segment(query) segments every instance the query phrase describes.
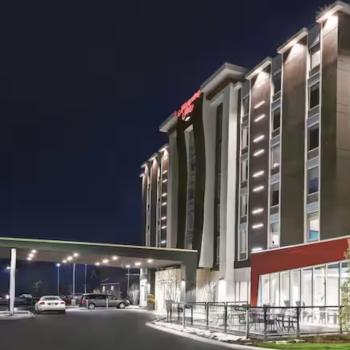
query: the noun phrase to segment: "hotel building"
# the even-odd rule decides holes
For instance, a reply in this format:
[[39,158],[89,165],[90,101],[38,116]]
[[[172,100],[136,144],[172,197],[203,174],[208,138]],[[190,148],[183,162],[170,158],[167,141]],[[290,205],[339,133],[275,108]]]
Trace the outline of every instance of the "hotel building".
[[[197,301],[239,301],[259,305],[267,304],[277,306],[300,305],[337,305],[341,303],[340,285],[348,275],[348,265],[344,257],[350,233],[350,6],[339,0],[317,15],[315,25],[310,28],[303,28],[278,48],[276,56],[264,59],[253,70],[226,63],[200,86],[199,90],[160,126],[160,131],[168,135],[169,143],[143,164],[142,181],[145,244],[151,246],[173,247],[198,250]],[[163,270],[156,273],[156,294],[166,283]]]

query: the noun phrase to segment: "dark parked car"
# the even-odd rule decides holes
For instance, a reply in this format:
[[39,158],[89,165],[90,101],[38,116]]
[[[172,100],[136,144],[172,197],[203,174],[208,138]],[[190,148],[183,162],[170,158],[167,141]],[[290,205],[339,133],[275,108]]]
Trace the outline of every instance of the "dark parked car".
[[115,307],[120,309],[124,309],[126,307],[130,305],[130,304],[129,300],[125,299],[119,299],[116,297],[111,295],[103,294],[91,293],[87,293],[89,294],[83,294],[80,300],[79,306],[82,307],[86,307],[89,309],[94,309],[97,307]]

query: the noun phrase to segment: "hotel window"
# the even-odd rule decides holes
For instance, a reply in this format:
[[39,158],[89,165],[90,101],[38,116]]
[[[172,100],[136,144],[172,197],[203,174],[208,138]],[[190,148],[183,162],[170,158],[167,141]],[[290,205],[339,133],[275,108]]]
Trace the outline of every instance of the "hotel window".
[[316,84],[309,87],[309,108],[311,109],[319,105],[320,99],[320,97],[319,84]]
[[276,94],[280,92],[281,88],[281,71],[280,71],[276,73],[274,73],[272,78],[273,82],[273,94]]
[[310,69],[313,69],[319,66],[320,64],[321,55],[320,54],[320,47],[318,44],[310,49]]
[[319,147],[319,125],[312,125],[308,130],[308,150],[310,151],[314,149]]
[[317,212],[313,213],[311,213],[307,215],[307,241],[315,241],[320,239],[320,230],[319,213]]
[[248,210],[247,201],[247,194],[245,193],[243,194],[241,194],[241,200],[240,209],[241,217],[245,217],[247,214],[247,208]]
[[242,140],[241,138],[241,148],[243,149],[247,147],[248,147],[248,127],[242,127],[241,136]]
[[271,151],[271,167],[274,168],[278,167],[280,164],[280,146],[279,144],[277,145],[272,146]]
[[271,185],[271,206],[274,206],[279,205],[279,183],[275,183]]
[[242,116],[244,116],[248,114],[249,112],[249,96],[247,96],[242,99]]
[[270,248],[272,248],[279,247],[280,243],[280,226],[279,222],[271,222],[270,225]]
[[275,109],[272,113],[272,131],[275,131],[279,129],[280,127],[281,117],[281,113],[279,108],[277,109]]
[[247,159],[243,159],[241,163],[241,182],[243,182],[247,181],[248,175],[248,161]]
[[307,177],[308,179],[308,194],[312,194],[318,192],[319,190],[319,168],[317,167],[313,167],[315,168],[308,169]]
[[247,231],[246,226],[241,225],[239,232],[239,259],[242,260],[246,260],[247,258]]

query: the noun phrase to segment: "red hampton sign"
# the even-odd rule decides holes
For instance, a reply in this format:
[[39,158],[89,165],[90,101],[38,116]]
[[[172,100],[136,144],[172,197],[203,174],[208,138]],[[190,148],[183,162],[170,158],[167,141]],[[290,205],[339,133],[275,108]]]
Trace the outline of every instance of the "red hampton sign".
[[175,113],[177,117],[183,119],[181,120],[185,120],[188,115],[193,112],[194,108],[194,102],[201,96],[201,92],[199,89],[191,98],[182,105],[180,109],[175,112]]

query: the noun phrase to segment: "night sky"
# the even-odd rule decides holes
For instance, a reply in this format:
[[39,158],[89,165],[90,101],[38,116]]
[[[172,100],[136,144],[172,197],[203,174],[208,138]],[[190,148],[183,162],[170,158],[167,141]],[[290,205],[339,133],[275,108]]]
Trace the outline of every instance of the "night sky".
[[141,238],[139,165],[166,142],[166,137],[158,132],[158,125],[197,89],[203,81],[226,61],[251,68],[267,56],[275,55],[277,47],[302,27],[313,25],[316,11],[329,2],[317,0],[269,1],[200,0],[196,1],[114,1],[89,2],[15,1],[3,1],[0,6],[0,118],[0,236],[7,236],[128,243],[139,243]]

